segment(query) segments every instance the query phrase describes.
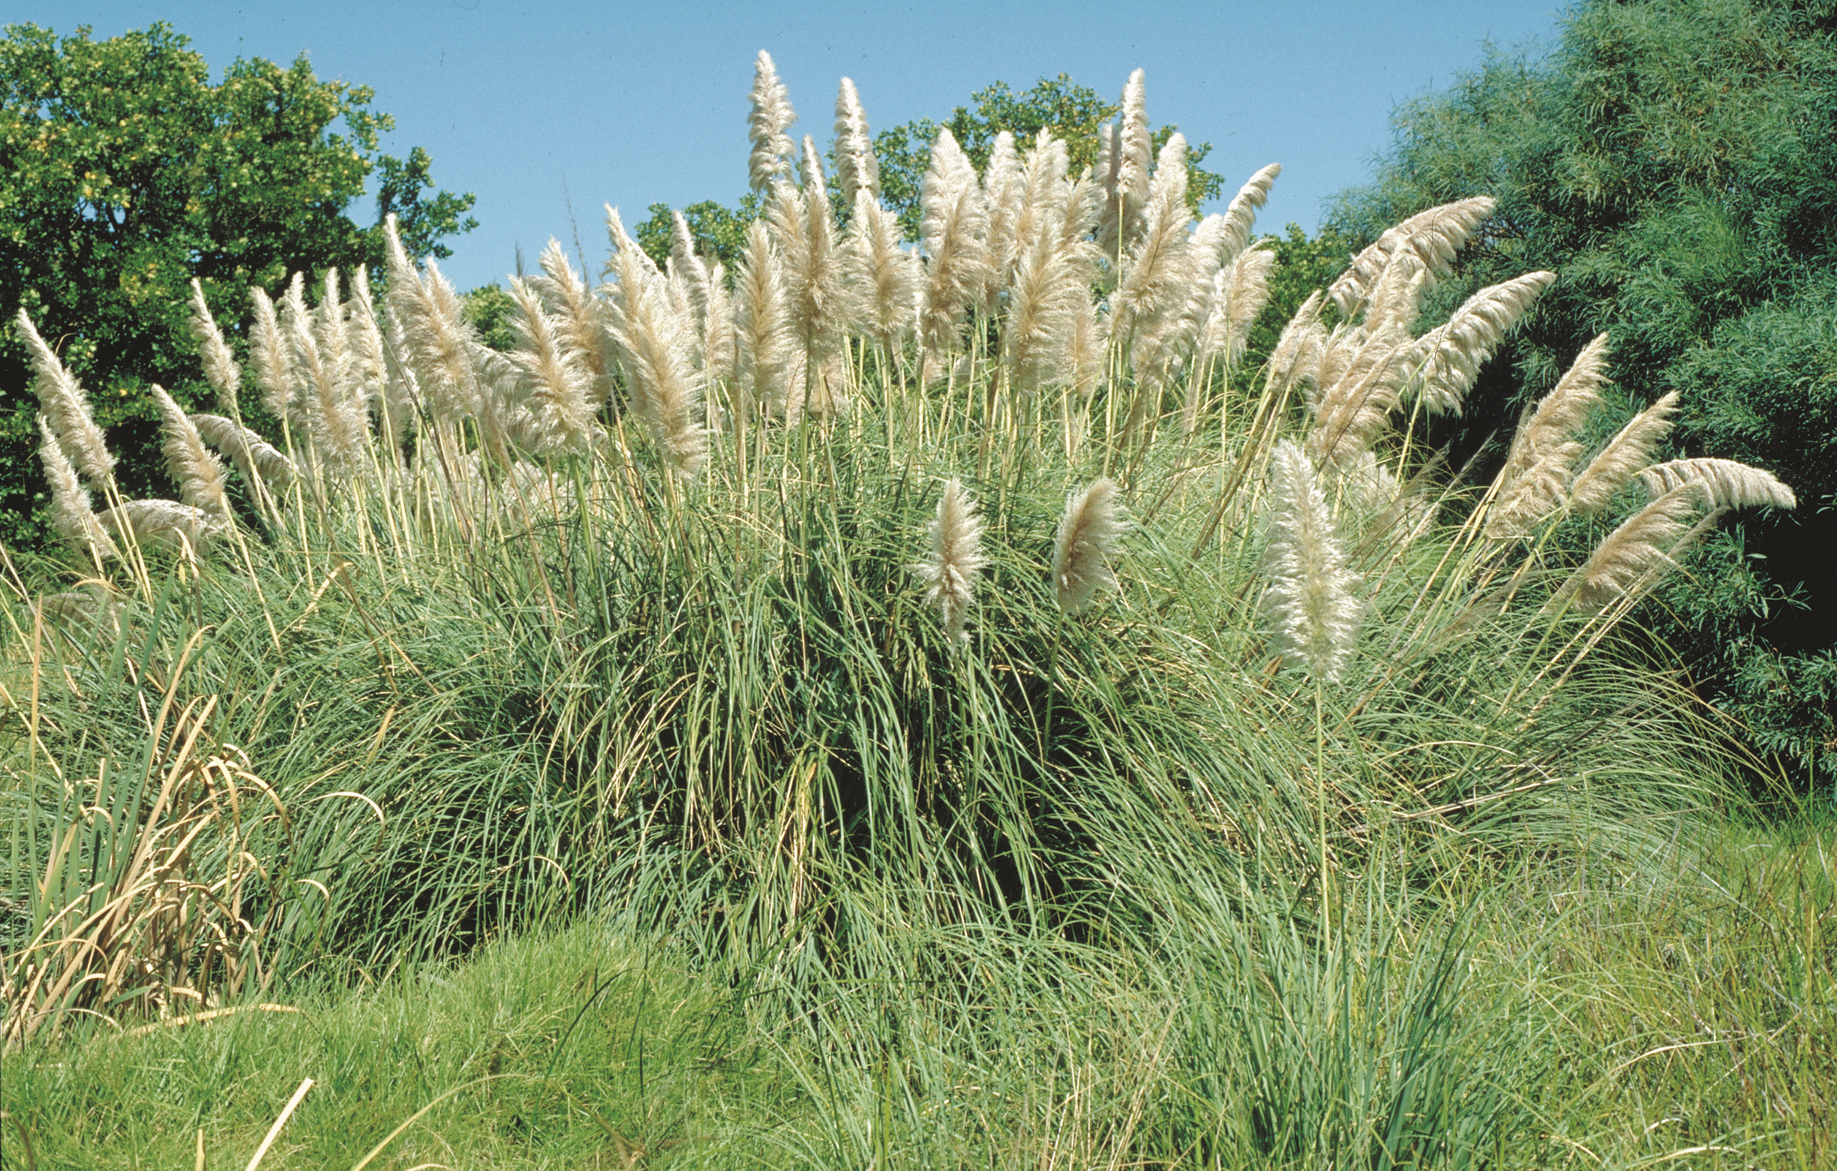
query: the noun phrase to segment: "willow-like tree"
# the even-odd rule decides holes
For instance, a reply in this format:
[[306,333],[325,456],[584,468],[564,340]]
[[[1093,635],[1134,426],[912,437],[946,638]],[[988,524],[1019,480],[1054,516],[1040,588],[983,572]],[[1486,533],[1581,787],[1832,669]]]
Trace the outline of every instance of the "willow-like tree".
[[1733,458],[1760,465],[1794,484],[1802,503],[1796,511],[1746,517],[1703,547],[1695,574],[1679,580],[1650,618],[1661,638],[1708,671],[1708,694],[1743,722],[1757,747],[1780,754],[1803,784],[1808,770],[1837,779],[1837,608],[1827,552],[1837,540],[1837,208],[1837,7],[1828,0],[1586,0],[1569,12],[1559,47],[1543,58],[1494,53],[1479,69],[1397,111],[1393,146],[1374,185],[1344,196],[1332,225],[1364,239],[1422,207],[1479,194],[1496,196],[1499,208],[1441,297],[1451,304],[1477,288],[1533,267],[1563,274],[1507,352],[1479,381],[1467,419],[1448,430],[1458,460],[1510,429],[1523,399],[1553,385],[1566,358],[1600,332],[1612,338],[1612,377],[1626,397],[1622,416],[1674,389],[1680,396],[1674,455]]

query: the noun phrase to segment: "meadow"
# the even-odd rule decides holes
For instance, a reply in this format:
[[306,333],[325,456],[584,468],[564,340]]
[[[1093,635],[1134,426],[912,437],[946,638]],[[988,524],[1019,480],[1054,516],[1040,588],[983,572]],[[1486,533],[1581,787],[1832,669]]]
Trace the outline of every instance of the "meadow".
[[1640,606],[1727,509],[1793,507],[1791,487],[1745,463],[1655,458],[1676,400],[1622,407],[1604,373],[1611,336],[1586,345],[1483,462],[1452,468],[1430,440],[1432,420],[1458,412],[1482,365],[1559,274],[1528,272],[1450,306],[1434,295],[1493,206],[1484,197],[1422,210],[1386,232],[1294,313],[1267,355],[1247,350],[1276,258],[1253,225],[1278,168],[1252,175],[1223,214],[1193,221],[1179,135],[1154,152],[1138,73],[1090,171],[1072,174],[1063,142],[1001,138],[981,174],[944,131],[925,180],[922,249],[908,250],[880,200],[865,116],[845,80],[831,159],[789,140],[790,102],[762,53],[753,93],[753,182],[767,198],[732,274],[699,252],[685,222],[660,267],[607,209],[611,261],[591,284],[557,244],[511,290],[516,349],[481,346],[448,282],[394,243],[387,272],[301,276],[224,330],[197,295],[191,321],[218,411],[162,407],[175,500],[124,500],[84,390],[21,310],[43,412],[41,457],[62,553],[5,556],[5,1165],[311,1166],[1818,1167],[1837,1159],[1837,836],[1827,812],[1754,799],[1756,767],[1639,622]]

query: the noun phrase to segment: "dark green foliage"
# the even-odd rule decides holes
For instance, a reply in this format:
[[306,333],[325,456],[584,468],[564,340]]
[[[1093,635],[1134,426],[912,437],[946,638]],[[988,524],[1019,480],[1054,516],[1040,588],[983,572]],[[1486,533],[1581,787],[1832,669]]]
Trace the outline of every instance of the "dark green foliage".
[[1698,663],[1708,691],[1754,729],[1754,745],[1837,777],[1826,668],[1819,666],[1837,639],[1825,551],[1837,534],[1837,286],[1829,275],[1837,264],[1837,5],[1756,0],[1592,0],[1571,11],[1559,49],[1543,60],[1495,54],[1476,72],[1399,110],[1395,144],[1376,185],[1345,195],[1331,224],[1361,240],[1422,207],[1477,194],[1493,194],[1500,204],[1443,300],[1529,269],[1553,269],[1561,277],[1503,357],[1480,380],[1466,421],[1444,433],[1462,459],[1511,426],[1523,397],[1544,392],[1587,339],[1604,330],[1612,336],[1614,376],[1635,407],[1676,389],[1682,400],[1673,454],[1737,458],[1774,471],[1798,492],[1797,513],[1752,513],[1703,553],[1692,581],[1672,589],[1656,632]]
[[17,547],[43,539],[35,511],[44,504],[33,420],[37,407],[23,345],[10,320],[23,305],[47,340],[90,390],[98,418],[123,462],[118,474],[126,495],[170,494],[157,452],[156,414],[144,386],[159,382],[190,406],[202,395],[199,362],[185,321],[189,281],[197,276],[226,330],[245,315],[250,284],[275,286],[291,272],[381,265],[381,232],[346,216],[373,169],[380,174],[377,222],[395,213],[404,243],[416,256],[448,256],[440,239],[472,228],[471,195],[429,194],[429,156],[417,146],[405,161],[378,154],[378,134],[393,127],[389,116],[372,109],[370,88],[317,79],[304,55],[287,68],[261,59],[235,61],[213,85],[208,65],[169,24],[158,23],[113,39],[93,41],[86,26],[67,38],[31,24],[9,25],[0,41],[0,310],[7,318],[0,342],[0,540]]
[[[716,259],[733,273],[744,245],[748,227],[762,212],[762,202],[757,194],[749,192],[740,197],[737,209],[731,209],[712,200],[704,200],[683,209],[683,214],[700,254]],[[671,254],[673,242],[673,220],[670,207],[662,202],[649,205],[650,218],[634,226],[633,236],[651,259],[661,268]]]

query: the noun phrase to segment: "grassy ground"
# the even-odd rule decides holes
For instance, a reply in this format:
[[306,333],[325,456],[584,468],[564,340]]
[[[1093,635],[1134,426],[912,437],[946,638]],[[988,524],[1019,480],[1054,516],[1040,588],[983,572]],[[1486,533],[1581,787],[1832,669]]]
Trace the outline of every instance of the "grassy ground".
[[[1562,868],[1463,884],[1453,916],[1433,915],[1395,890],[1354,912],[1356,943],[1336,960],[1305,946],[1287,957],[1265,937],[1263,977],[1283,1011],[1252,995],[1209,1013],[1168,980],[1178,963],[1052,979],[1065,956],[1017,956],[990,986],[1013,983],[971,1005],[923,988],[830,987],[859,1001],[840,1016],[858,1026],[899,1011],[872,1036],[816,1027],[742,971],[692,967],[679,946],[621,927],[585,925],[493,944],[471,962],[404,972],[371,989],[303,997],[288,1014],[254,1009],[199,1025],[121,1036],[100,1023],[64,1043],[5,1055],[7,1167],[189,1167],[202,1143],[207,1167],[245,1166],[303,1078],[315,1082],[264,1157],[263,1167],[356,1167],[395,1132],[368,1166],[512,1168],[755,1166],[1366,1166],[1388,1102],[1369,1083],[1410,1027],[1429,1031],[1418,1073],[1449,1072],[1464,1115],[1492,1091],[1502,1095],[1486,1166],[1823,1168],[1837,1156],[1837,826],[1797,819],[1759,829],[1679,820],[1670,849],[1636,872]],[[1463,973],[1436,972],[1448,926],[1458,927]],[[1345,1143],[1330,1144],[1335,1095],[1350,1112]],[[1455,999],[1444,1022],[1426,992],[1437,978]],[[1284,1123],[1328,1125],[1283,1139]],[[1238,1121],[1268,1108],[1262,1129]]]

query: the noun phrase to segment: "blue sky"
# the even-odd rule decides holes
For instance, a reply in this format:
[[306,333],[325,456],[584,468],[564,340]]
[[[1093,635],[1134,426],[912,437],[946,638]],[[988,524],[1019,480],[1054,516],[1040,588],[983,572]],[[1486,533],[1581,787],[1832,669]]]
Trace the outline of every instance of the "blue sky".
[[996,0],[874,4],[825,2],[750,5],[673,0],[642,4],[508,3],[503,0],[399,0],[391,3],[92,0],[49,0],[6,16],[68,33],[84,23],[101,39],[163,19],[188,36],[218,75],[238,55],[288,62],[306,52],[319,76],[373,87],[376,107],[397,119],[383,147],[397,156],[422,145],[442,188],[476,193],[477,230],[451,242],[456,254],[442,266],[461,289],[499,280],[512,269],[518,244],[532,263],[551,234],[571,245],[570,199],[586,255],[597,266],[605,254],[602,205],[612,203],[632,222],[652,203],[734,202],[746,187],[746,99],[758,50],[771,51],[802,120],[792,134],[812,133],[827,147],[838,80],[853,78],[875,131],[920,117],[941,118],[998,78],[1020,90],[1060,71],[1114,100],[1132,68],[1144,68],[1150,120],[1177,123],[1190,140],[1214,144],[1206,165],[1226,176],[1228,193],[1266,162],[1285,166],[1258,227],[1274,231],[1290,220],[1312,229],[1331,194],[1368,179],[1396,105],[1477,65],[1488,41],[1506,49],[1546,47],[1555,40],[1561,9],[1547,0],[1329,3],[1089,4]]

